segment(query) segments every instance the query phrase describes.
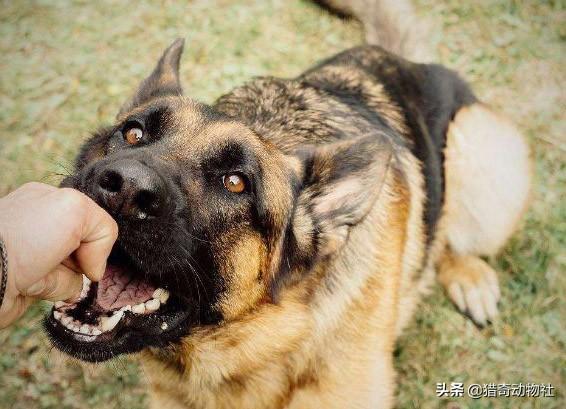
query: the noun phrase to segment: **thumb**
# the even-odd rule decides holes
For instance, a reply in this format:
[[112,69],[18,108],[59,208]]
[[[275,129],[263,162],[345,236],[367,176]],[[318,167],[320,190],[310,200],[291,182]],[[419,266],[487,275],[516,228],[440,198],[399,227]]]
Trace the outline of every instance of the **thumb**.
[[82,275],[61,264],[44,277],[27,288],[22,290],[22,295],[52,301],[68,300],[78,298],[81,292],[83,280]]

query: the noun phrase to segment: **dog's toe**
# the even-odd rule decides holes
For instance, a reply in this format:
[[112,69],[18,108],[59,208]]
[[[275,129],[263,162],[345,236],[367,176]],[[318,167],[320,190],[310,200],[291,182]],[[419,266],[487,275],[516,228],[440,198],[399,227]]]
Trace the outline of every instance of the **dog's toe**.
[[461,312],[467,315],[479,326],[484,326],[495,319],[498,314],[498,309],[497,305],[500,298],[500,292],[496,273],[489,265],[482,260],[475,257],[466,256],[457,258],[452,257],[449,263],[443,263],[440,265],[439,280],[444,286],[449,297]]

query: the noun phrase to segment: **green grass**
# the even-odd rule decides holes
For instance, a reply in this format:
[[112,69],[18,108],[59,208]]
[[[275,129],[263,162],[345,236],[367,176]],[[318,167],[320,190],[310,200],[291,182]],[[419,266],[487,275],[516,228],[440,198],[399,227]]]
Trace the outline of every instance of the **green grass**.
[[[522,128],[533,146],[536,175],[533,203],[523,228],[492,263],[500,270],[502,290],[501,317],[493,326],[480,331],[455,311],[439,290],[433,291],[398,344],[396,364],[399,375],[398,398],[400,408],[566,408],[565,311],[566,273],[566,127],[563,113],[565,108],[566,6],[564,1],[456,1],[418,0],[418,11],[436,28],[429,40],[434,42],[441,62],[463,73],[483,100],[506,113]],[[109,122],[143,76],[148,74],[163,48],[180,35],[188,40],[181,68],[186,93],[207,103],[253,75],[294,76],[325,56],[362,42],[360,24],[332,17],[306,1],[194,1],[185,7],[173,1],[131,3],[115,1],[3,1],[0,11],[0,196],[28,180],[42,180],[56,185],[60,174],[66,172],[81,141],[99,124]],[[37,305],[15,326],[0,333],[0,408],[88,408],[97,405],[112,408],[146,408],[143,375],[130,358],[92,368],[67,359],[49,347],[40,327],[43,306]],[[436,382],[553,383],[559,395],[553,399],[438,399],[435,395]]]

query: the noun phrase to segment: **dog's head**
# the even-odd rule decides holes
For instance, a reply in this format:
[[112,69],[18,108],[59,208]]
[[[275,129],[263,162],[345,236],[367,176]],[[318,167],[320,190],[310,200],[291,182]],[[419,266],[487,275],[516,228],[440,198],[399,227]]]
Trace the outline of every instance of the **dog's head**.
[[73,304],[57,303],[46,321],[46,328],[55,345],[69,354],[88,361],[101,361],[123,353],[134,352],[148,346],[164,346],[190,335],[192,329],[199,326],[213,326],[237,319],[262,303],[275,302],[278,292],[319,261],[333,254],[345,241],[350,227],[363,218],[376,197],[390,151],[375,139],[364,138],[352,143],[338,143],[322,148],[306,147],[299,152],[285,153],[240,122],[181,95],[178,68],[184,42],[177,40],[163,54],[152,74],[143,81],[132,99],[122,107],[115,125],[100,130],[85,143],[78,158],[76,172],[62,183],[86,193],[110,213],[119,224],[119,237],[110,257],[103,279],[98,283],[85,282],[79,301]]

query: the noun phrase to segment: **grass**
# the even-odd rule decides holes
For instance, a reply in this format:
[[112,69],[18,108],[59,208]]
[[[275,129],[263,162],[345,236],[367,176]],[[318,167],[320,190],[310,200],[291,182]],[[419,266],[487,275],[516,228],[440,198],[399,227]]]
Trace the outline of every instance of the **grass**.
[[[429,296],[398,345],[396,364],[399,377],[398,408],[566,408],[565,312],[566,272],[566,141],[565,110],[566,5],[564,0],[548,1],[489,0],[469,2],[417,0],[419,13],[436,28],[431,37],[441,62],[457,70],[470,81],[481,98],[514,119],[528,137],[534,152],[536,176],[533,204],[522,229],[497,258],[489,261],[499,269],[503,295],[500,320],[482,331],[457,313],[438,289]],[[188,40],[181,67],[186,93],[207,103],[254,75],[294,76],[325,56],[362,42],[361,28],[357,23],[332,17],[307,1],[194,1],[187,5],[171,1],[133,3],[101,1],[4,1],[0,10],[0,196],[31,179],[56,184],[69,167],[80,143],[96,126],[112,120],[119,107],[153,65],[163,48],[178,35]],[[45,305],[37,305],[16,325],[0,333],[0,408],[88,408],[97,405],[112,408],[147,408],[143,377],[132,358],[92,368],[69,360],[51,350],[39,326]],[[558,397],[533,399],[438,399],[435,394],[436,381],[471,383],[553,383]]]

